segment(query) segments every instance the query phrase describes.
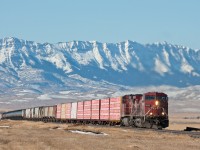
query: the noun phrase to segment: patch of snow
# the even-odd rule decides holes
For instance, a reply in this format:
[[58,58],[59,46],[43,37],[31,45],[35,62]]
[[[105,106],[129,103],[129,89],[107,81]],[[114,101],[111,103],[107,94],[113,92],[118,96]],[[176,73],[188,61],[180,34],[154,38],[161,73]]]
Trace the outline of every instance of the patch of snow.
[[125,54],[127,63],[126,61],[126,63],[129,64],[131,59],[131,57],[129,53],[129,41],[126,41],[125,44]]
[[110,61],[110,65],[112,69],[116,71],[120,71],[120,69],[118,69],[118,64],[116,60],[113,58],[117,56],[116,55],[112,55],[111,52],[106,43],[104,43],[103,46],[103,50],[105,54],[107,59]]
[[85,131],[75,130],[69,130],[69,132],[81,134],[92,135],[99,136],[104,135],[104,136],[109,134],[103,133],[97,133],[89,131]]
[[0,49],[0,64],[1,64],[6,61],[6,57],[4,53],[5,53],[3,48],[1,51]]
[[192,72],[192,74],[193,76],[200,77],[200,74],[196,73],[197,72]]
[[103,60],[102,56],[100,54],[98,47],[96,43],[94,43],[94,47],[93,50],[94,56],[99,65],[101,69],[104,69]]
[[90,80],[86,78],[82,77],[81,76],[77,74],[72,74],[74,75],[69,75],[70,78],[76,79],[86,83],[87,82],[91,81]]
[[10,128],[10,126],[0,126],[0,128]]
[[71,67],[71,64],[67,62],[67,61],[63,54],[59,53],[58,53],[53,56],[49,58],[47,58],[45,59],[51,62],[57,66],[57,68],[62,69],[67,73],[69,73],[73,71]]
[[162,62],[158,56],[157,57],[156,59],[155,57],[155,68],[154,68],[156,72],[163,76],[164,76],[164,74],[170,71],[168,67]]
[[189,64],[184,58],[181,65],[181,71],[184,73],[190,73],[195,69],[190,65]]
[[[119,57],[116,57],[116,61],[117,60],[119,64],[123,71],[124,69],[126,72],[127,69],[125,65],[123,60]],[[121,70],[120,71],[121,73]]]
[[132,54],[135,58],[137,60],[137,64],[133,63],[132,64],[132,65],[134,68],[139,70],[140,71],[145,71],[145,69],[140,60],[140,59],[137,54],[133,51]]
[[168,52],[164,49],[163,50],[163,55],[165,59],[164,59],[167,65],[170,66],[171,66],[169,58],[169,56]]

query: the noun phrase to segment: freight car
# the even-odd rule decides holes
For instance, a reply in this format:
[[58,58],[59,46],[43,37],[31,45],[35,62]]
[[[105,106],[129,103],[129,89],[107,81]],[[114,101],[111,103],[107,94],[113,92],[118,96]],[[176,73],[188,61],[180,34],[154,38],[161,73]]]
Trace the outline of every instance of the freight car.
[[[43,106],[25,109],[20,111],[14,111],[3,114],[3,118],[9,118],[11,119],[17,116],[11,116],[15,113],[19,112],[18,118],[30,120],[36,120],[48,122],[48,121],[55,122],[53,121],[60,122],[76,123],[80,123],[87,124],[85,123],[100,124],[118,125],[125,126],[142,127],[151,128],[164,128],[168,127],[169,123],[168,116],[168,97],[165,93],[153,92],[149,92],[144,94],[137,94],[125,95],[120,97],[95,100],[80,101],[76,102],[71,102],[60,104],[53,106]],[[10,114],[10,116],[7,116],[7,113]]]
[[22,115],[23,111],[24,110],[13,110],[15,111],[11,111],[2,113],[2,119],[7,119],[18,120],[22,120],[23,118],[23,113]]
[[42,106],[31,108],[23,109],[22,118],[28,120],[43,121],[47,120],[50,121],[55,121],[57,108],[57,105],[53,105],[55,106]]

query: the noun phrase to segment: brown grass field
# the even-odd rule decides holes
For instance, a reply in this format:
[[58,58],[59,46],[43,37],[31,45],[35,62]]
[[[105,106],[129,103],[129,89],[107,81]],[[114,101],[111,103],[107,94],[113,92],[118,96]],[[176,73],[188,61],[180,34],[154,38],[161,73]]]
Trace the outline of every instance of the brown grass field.
[[[169,116],[170,124],[168,128],[166,129],[179,130],[183,130],[187,127],[191,127],[200,128],[200,117],[200,113],[173,113],[175,114],[170,114]],[[198,118],[199,116],[199,119],[196,118]]]
[[[143,131],[131,129],[108,127],[81,125],[65,124],[45,123],[41,122],[21,121],[2,120],[0,123],[0,150],[66,150],[108,150],[112,149],[119,150],[160,150],[200,150],[200,138],[193,138],[187,135],[178,135],[167,133],[160,133],[153,131]],[[167,129],[176,129],[183,130],[186,126],[199,127],[200,129],[200,119],[184,119],[183,117],[189,114],[175,114],[170,116],[170,127]],[[98,132],[102,132],[108,135],[89,135],[76,133],[72,133],[68,130],[81,130]],[[198,114],[190,114],[190,116],[194,116]]]

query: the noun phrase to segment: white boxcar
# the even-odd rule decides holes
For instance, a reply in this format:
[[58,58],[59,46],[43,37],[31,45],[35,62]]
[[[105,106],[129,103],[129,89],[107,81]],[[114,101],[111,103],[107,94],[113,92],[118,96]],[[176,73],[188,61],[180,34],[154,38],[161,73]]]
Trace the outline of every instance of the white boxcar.
[[48,110],[49,112],[48,107],[49,106],[45,106],[44,109],[44,117],[49,117],[48,114]]
[[22,117],[25,118],[26,118],[26,109],[23,109],[22,112]]
[[26,113],[25,118],[30,118],[30,108],[28,108],[27,110],[26,108]]
[[42,106],[40,107],[39,108],[39,118],[43,118],[44,116],[44,107]]
[[39,116],[39,107],[35,107],[34,110],[34,118],[38,118]]
[[77,117],[77,102],[73,102],[71,106],[71,119],[76,119]]
[[49,106],[48,109],[48,116],[52,118],[55,118],[56,116],[56,106]]
[[33,118],[34,116],[34,108],[30,108],[30,118]]

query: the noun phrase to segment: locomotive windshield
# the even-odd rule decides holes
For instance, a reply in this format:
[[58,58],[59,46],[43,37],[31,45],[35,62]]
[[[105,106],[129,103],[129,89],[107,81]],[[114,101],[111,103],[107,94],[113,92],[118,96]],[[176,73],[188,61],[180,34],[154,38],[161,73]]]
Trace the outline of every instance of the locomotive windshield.
[[159,100],[168,100],[168,97],[166,96],[157,96],[156,99]]
[[147,95],[145,96],[145,100],[148,100],[146,101],[151,100],[160,100],[167,101],[168,99],[167,95],[158,95],[154,94],[156,95]]
[[149,96],[145,96],[145,100],[155,100],[155,96],[151,96],[147,95]]

